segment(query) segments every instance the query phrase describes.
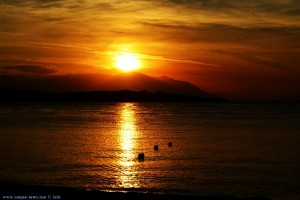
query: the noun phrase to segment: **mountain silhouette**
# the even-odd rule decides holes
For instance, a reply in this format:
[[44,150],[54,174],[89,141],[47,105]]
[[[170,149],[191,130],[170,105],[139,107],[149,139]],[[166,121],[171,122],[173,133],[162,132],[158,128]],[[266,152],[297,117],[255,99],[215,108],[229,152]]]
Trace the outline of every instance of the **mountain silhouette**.
[[201,90],[195,86],[188,82],[176,80],[169,78],[165,76],[157,78],[146,75],[141,73],[134,72],[132,73],[124,73],[114,76],[110,77],[110,78],[103,82],[108,90],[120,90],[125,89],[137,91],[146,90],[150,92],[155,92],[159,91],[168,93],[188,95],[202,97],[209,97],[213,96],[208,93]]
[[145,90],[149,92],[160,92],[193,96],[204,98],[209,98],[214,96],[201,90],[189,82],[177,80],[164,76],[158,78],[149,76],[142,73],[132,72],[130,73],[123,73],[116,75],[92,74],[77,74],[55,75],[0,75],[0,90],[4,91],[11,90],[25,90],[47,92],[68,92],[91,91],[118,91],[122,90],[139,91]]

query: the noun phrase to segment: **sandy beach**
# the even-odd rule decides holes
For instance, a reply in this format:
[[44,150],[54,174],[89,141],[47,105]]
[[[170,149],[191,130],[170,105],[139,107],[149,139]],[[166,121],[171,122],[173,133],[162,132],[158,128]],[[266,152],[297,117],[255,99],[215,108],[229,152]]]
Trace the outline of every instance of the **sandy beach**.
[[92,191],[87,191],[82,189],[68,188],[62,187],[42,186],[30,185],[14,183],[0,182],[0,198],[3,199],[63,199],[61,200],[68,199],[112,199],[133,200],[131,199],[140,200],[197,200],[221,200],[225,199],[242,200],[268,200],[268,198],[260,197],[250,197],[244,198],[229,196],[207,196],[166,194],[143,193],[129,192],[125,193],[121,192],[114,192]]

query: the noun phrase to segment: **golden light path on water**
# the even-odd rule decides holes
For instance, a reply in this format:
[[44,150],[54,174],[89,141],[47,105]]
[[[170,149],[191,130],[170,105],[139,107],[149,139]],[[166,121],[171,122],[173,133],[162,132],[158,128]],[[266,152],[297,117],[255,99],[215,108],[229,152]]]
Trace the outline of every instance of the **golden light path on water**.
[[137,164],[136,157],[135,153],[137,148],[136,140],[139,136],[138,137],[139,133],[136,129],[136,120],[134,108],[134,103],[125,103],[121,105],[120,114],[120,125],[119,136],[118,140],[121,148],[121,153],[119,159],[120,170],[117,178],[119,183],[119,187],[124,188],[136,188],[140,187],[137,175],[137,168],[136,170]]

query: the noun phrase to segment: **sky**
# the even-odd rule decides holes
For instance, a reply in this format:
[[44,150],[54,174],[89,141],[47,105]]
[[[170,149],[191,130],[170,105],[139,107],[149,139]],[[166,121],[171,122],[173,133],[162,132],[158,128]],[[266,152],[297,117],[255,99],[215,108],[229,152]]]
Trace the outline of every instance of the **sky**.
[[166,76],[176,79],[188,81],[202,89],[209,92],[239,99],[300,99],[300,0],[294,0],[178,0],[25,0],[1,0],[0,31],[0,74],[41,74],[46,75],[88,73],[116,74],[120,72],[115,68],[115,57],[122,52],[129,52],[137,56],[141,63],[140,72],[152,76]]

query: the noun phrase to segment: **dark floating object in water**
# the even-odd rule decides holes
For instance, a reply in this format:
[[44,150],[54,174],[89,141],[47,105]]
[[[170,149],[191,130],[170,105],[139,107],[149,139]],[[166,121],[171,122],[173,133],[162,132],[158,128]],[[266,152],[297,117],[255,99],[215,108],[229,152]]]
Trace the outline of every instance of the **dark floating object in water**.
[[170,147],[173,145],[172,142],[169,142],[168,145]]
[[144,159],[144,153],[139,153],[138,155],[138,159],[141,161],[145,160]]
[[155,145],[154,147],[154,151],[155,149],[157,152],[158,148],[158,145]]

